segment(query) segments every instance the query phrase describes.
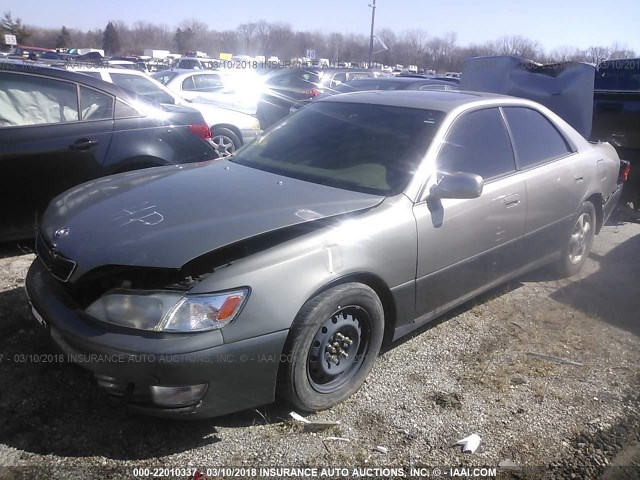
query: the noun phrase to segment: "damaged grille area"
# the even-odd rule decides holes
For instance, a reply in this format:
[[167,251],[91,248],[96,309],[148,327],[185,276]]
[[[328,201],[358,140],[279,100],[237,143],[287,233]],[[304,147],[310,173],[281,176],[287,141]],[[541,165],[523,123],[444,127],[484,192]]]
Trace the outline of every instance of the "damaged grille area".
[[54,277],[63,282],[67,282],[71,276],[76,266],[76,263],[60,254],[53,245],[46,241],[42,235],[38,234],[36,238],[36,253],[47,269]]

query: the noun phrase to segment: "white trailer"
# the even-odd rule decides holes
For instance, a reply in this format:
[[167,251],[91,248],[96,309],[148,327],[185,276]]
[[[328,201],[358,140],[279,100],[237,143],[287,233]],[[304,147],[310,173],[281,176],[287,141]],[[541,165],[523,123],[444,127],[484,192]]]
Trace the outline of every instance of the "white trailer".
[[153,59],[163,60],[168,57],[171,53],[169,50],[161,50],[149,49],[145,49],[144,52],[144,56],[147,56],[152,58]]

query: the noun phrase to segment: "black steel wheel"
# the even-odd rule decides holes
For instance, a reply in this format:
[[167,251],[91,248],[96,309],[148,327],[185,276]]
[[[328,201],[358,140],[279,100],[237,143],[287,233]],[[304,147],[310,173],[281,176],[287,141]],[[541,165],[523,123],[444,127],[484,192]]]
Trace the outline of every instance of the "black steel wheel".
[[310,411],[328,408],[346,399],[358,390],[371,370],[381,347],[384,328],[384,311],[379,298],[370,287],[357,283],[347,283],[330,289],[309,300],[303,307],[293,323],[285,348],[286,355],[279,374],[278,393],[300,409]]

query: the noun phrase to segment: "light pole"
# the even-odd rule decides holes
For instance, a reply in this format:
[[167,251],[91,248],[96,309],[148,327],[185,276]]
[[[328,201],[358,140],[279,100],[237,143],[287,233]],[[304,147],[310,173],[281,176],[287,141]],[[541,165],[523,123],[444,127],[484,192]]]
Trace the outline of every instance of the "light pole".
[[375,18],[376,0],[372,0],[372,4],[368,4],[372,9],[371,24],[370,41],[369,52],[368,67],[371,68],[372,66],[373,55],[374,35],[374,24]]

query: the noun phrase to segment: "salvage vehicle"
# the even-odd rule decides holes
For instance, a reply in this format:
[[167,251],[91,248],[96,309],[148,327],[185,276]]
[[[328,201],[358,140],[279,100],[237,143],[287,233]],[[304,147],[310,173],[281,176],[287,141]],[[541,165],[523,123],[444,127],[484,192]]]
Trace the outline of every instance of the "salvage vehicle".
[[211,141],[214,145],[220,158],[229,156],[243,145],[254,140],[262,133],[257,117],[231,108],[204,101],[188,100],[180,96],[144,73],[135,71],[111,68],[86,68],[82,67],[74,70],[117,85],[131,91],[144,98],[163,104],[187,106],[200,112],[211,131]]
[[148,167],[210,160],[218,157],[210,140],[211,132],[198,111],[186,107],[172,106],[157,108],[131,93],[111,84],[77,73],[20,61],[2,60],[0,66],[0,162],[2,170],[0,177],[0,241],[33,238],[37,218],[53,197],[78,184],[106,175]]
[[620,157],[631,162],[630,176],[623,193],[623,201],[633,204],[634,209],[640,210],[640,58],[631,58],[605,61],[599,64],[595,76],[593,122],[591,139],[609,142],[615,147]]
[[94,373],[100,386],[132,407],[150,414],[189,418],[216,416],[273,402],[277,394],[305,412],[329,408],[356,392],[369,374],[383,343],[401,337],[478,294],[536,268],[553,262],[561,275],[573,275],[583,267],[595,237],[613,209],[622,189],[618,175],[620,162],[613,147],[604,143],[592,144],[552,111],[532,101],[500,95],[447,91],[383,91],[338,95],[319,100],[295,113],[231,157],[213,162],[127,173],[93,181],[54,198],[43,217],[37,240],[37,257],[27,273],[26,288],[33,314],[69,358]]

